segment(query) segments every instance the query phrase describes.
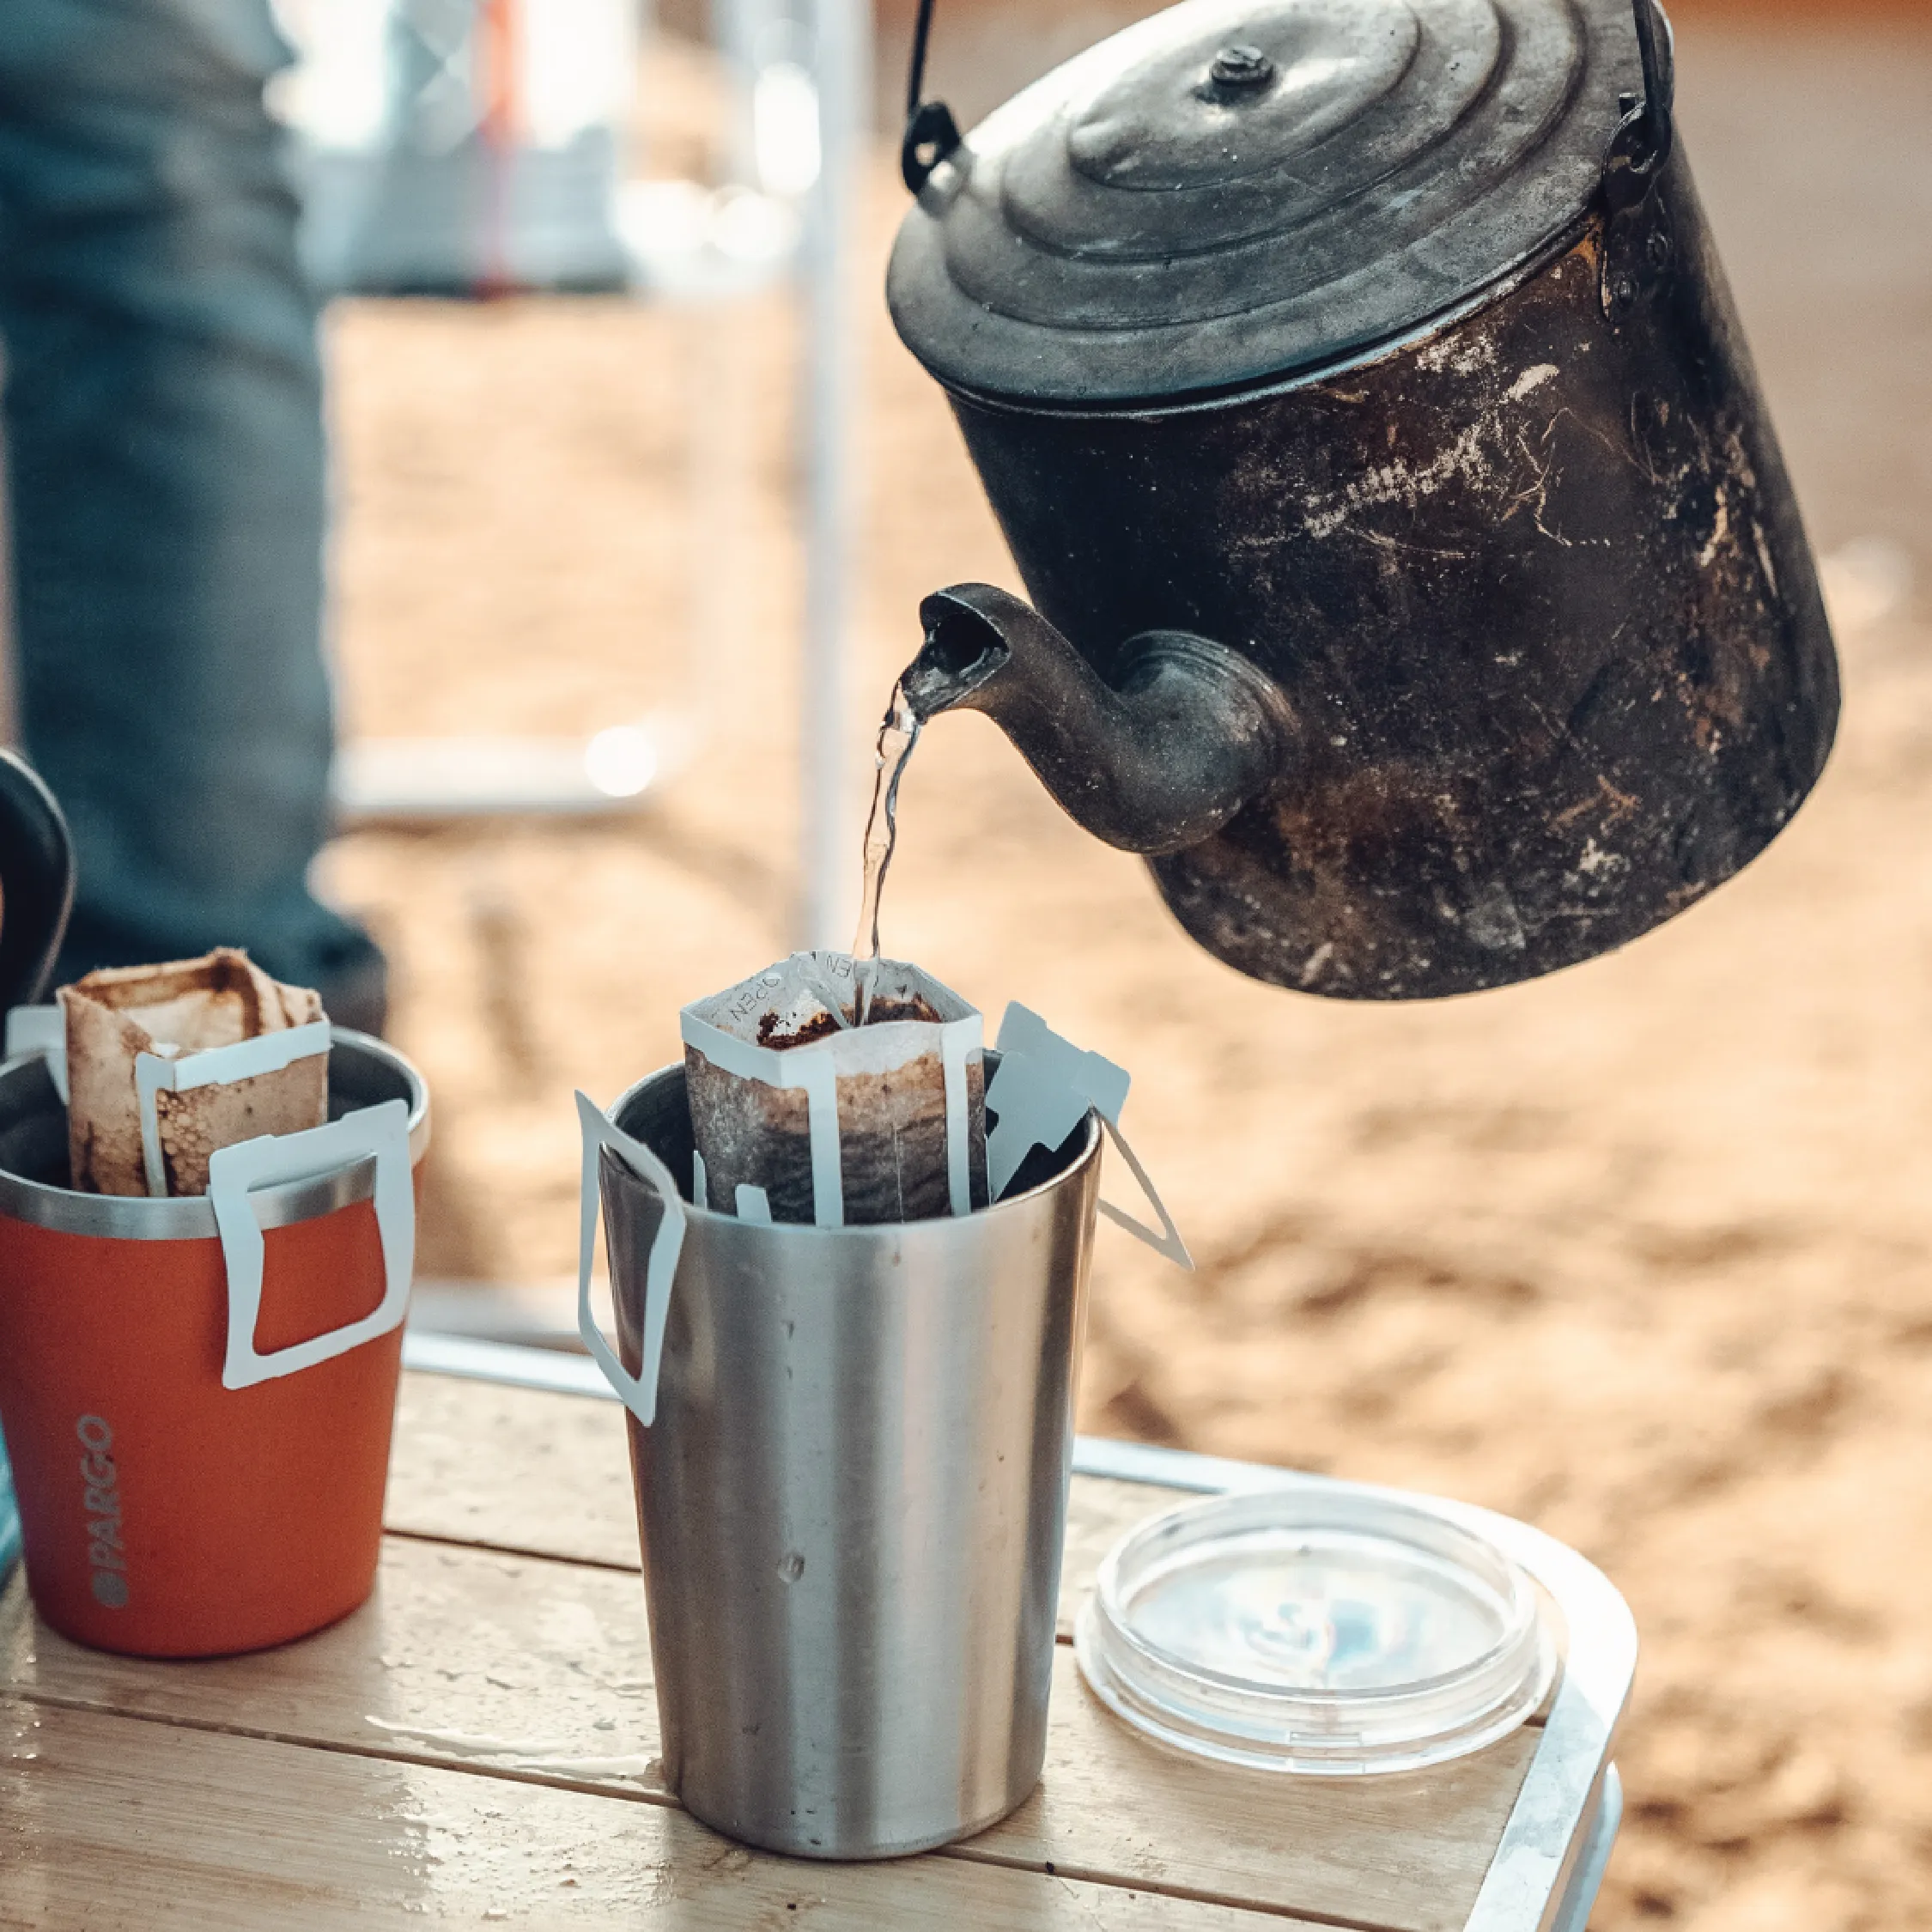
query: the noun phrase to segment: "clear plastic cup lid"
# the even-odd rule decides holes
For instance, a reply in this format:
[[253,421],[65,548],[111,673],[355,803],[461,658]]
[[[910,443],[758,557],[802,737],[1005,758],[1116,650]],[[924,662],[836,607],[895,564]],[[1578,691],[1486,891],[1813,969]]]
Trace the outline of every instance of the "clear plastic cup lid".
[[1119,1716],[1170,1745],[1228,1763],[1303,1773],[1340,1775],[1420,1769],[1483,1748],[1521,1724],[1543,1701],[1554,1670],[1554,1649],[1530,1578],[1496,1546],[1442,1516],[1375,1492],[1309,1485],[1211,1498],[1181,1506],[1133,1530],[1109,1552],[1076,1628],[1078,1660],[1091,1687]]

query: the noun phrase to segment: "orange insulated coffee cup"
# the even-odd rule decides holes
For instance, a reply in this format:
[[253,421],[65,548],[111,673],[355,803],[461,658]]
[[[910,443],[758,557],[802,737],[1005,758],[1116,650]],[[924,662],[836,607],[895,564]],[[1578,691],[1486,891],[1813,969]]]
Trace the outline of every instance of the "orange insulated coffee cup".
[[70,1190],[58,1060],[19,1058],[0,1067],[0,1423],[14,1468],[29,1589],[40,1614],[61,1634],[106,1650],[186,1658],[258,1649],[304,1635],[343,1617],[374,1587],[414,1244],[413,1167],[428,1144],[428,1093],[414,1067],[380,1041],[336,1028],[330,1045],[328,1125],[221,1150],[211,1159],[209,1195],[179,1199],[114,1198]]

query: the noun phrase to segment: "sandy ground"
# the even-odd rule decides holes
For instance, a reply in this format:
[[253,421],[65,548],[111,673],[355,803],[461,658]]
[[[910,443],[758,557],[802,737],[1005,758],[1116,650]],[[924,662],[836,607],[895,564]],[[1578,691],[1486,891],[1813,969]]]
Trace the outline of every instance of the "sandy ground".
[[[1061,817],[989,726],[948,720],[930,732],[906,784],[902,854],[885,910],[888,951],[919,960],[993,1012],[1017,996],[1135,1072],[1127,1125],[1202,1260],[1188,1277],[1103,1230],[1083,1415],[1086,1427],[1455,1493],[1530,1518],[1588,1552],[1631,1597],[1647,1647],[1623,1759],[1631,1809],[1596,1924],[1744,1932],[1923,1926],[1932,1905],[1932,631],[1907,609],[1845,626],[1846,721],[1828,776],[1789,835],[1721,896],[1624,954],[1528,987],[1446,1005],[1375,1010],[1300,999],[1239,979],[1181,936],[1134,861],[1095,845]],[[591,301],[347,307],[333,331],[341,454],[340,638],[348,720],[367,733],[590,730],[668,704],[708,713],[710,748],[647,814],[615,823],[355,835],[329,856],[328,879],[380,929],[398,969],[395,1036],[428,1069],[440,1114],[426,1271],[508,1279],[556,1277],[574,1265],[574,1084],[602,1098],[675,1054],[677,1005],[766,963],[789,939],[797,560],[789,532],[790,329],[776,300],[723,319]],[[1926,157],[1932,62],[1925,43],[1868,41],[1820,63],[1814,43],[1686,35],[1686,116],[1814,526],[1827,546],[1875,532],[1917,546],[1929,531]],[[1012,575],[939,400],[867,305],[866,448],[872,482],[851,712],[855,819],[866,724],[913,647],[918,597],[948,580]],[[882,252],[896,204],[882,167],[872,226]],[[739,453],[720,469],[704,439],[723,411]],[[1788,113],[1813,117],[1811,161],[1794,153]]]

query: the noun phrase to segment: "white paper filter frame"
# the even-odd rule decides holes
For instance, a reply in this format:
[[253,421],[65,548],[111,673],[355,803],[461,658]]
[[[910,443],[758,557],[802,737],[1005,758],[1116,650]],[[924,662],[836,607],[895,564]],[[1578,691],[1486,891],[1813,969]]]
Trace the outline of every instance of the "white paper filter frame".
[[3,1053],[6,1060],[37,1053],[45,1059],[52,1082],[64,1108],[69,1102],[64,1009],[57,1004],[13,1008],[6,1015]]
[[169,1057],[142,1052],[136,1056],[135,1069],[145,1173],[149,1196],[164,1199],[168,1190],[160,1137],[156,1096],[161,1091],[184,1091],[211,1085],[233,1084],[245,1079],[283,1070],[297,1060],[330,1052],[331,1024],[325,1018],[301,1025],[266,1033],[232,1044]]
[[[224,1388],[236,1390],[301,1371],[349,1352],[401,1326],[406,1316],[413,1276],[416,1224],[407,1103],[398,1098],[357,1110],[322,1126],[282,1135],[266,1135],[215,1150],[210,1157],[209,1197],[219,1231],[227,1275],[228,1315],[222,1376]],[[266,1355],[258,1352],[254,1340],[263,1293],[266,1242],[251,1198],[254,1190],[339,1172],[372,1157],[375,1165],[374,1202],[384,1268],[384,1296],[370,1315]]]
[[[840,1031],[809,1043],[782,1049],[758,1046],[731,1036],[686,1007],[680,1015],[682,1040],[727,1074],[775,1088],[805,1091],[816,1224],[829,1228],[844,1225],[838,1086],[840,1076],[875,1075],[893,1072],[930,1050],[931,1021],[890,1021]],[[937,1023],[946,1109],[949,1206],[954,1217],[971,1212],[968,1064],[972,1054],[983,1049],[983,1018],[975,1011],[958,1019]],[[740,1188],[738,1210],[743,1218],[756,1219],[759,1205],[769,1220],[769,1202],[758,1199],[750,1215],[744,1212],[746,1195],[762,1197],[764,1190]],[[844,1058],[835,1065],[830,1048],[838,1043]]]
[[1098,1205],[1102,1213],[1169,1259],[1191,1271],[1195,1264],[1146,1171],[1120,1131],[1119,1118],[1127,1096],[1131,1078],[1126,1070],[1100,1055],[1078,1048],[1051,1030],[1039,1015],[1015,1001],[1005,1009],[996,1045],[1001,1059],[988,1084],[985,1105],[997,1121],[987,1134],[988,1197],[996,1202],[1035,1145],[1052,1150],[1061,1145],[1090,1109],[1097,1113],[1162,1224],[1158,1231],[1103,1200]]
[[[644,1428],[653,1425],[669,1304],[687,1226],[687,1208],[671,1171],[653,1151],[623,1131],[580,1090],[575,1095],[582,1139],[578,1309],[580,1337],[625,1406]],[[600,1151],[606,1147],[658,1194],[664,1211],[647,1263],[640,1375],[633,1378],[605,1338],[595,1320],[590,1300],[591,1270],[602,1202],[598,1167]],[[694,1163],[700,1188],[703,1185],[702,1160]],[[611,1264],[612,1293],[617,1294],[615,1260]]]

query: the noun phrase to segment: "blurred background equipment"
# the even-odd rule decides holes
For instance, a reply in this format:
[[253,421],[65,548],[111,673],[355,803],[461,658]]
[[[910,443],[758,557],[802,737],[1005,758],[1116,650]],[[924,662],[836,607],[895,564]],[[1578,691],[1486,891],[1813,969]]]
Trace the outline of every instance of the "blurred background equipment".
[[[26,762],[10,751],[0,750],[0,1015],[43,999],[71,906],[74,885],[71,839],[64,817],[49,789]],[[3,1586],[21,1551],[21,1527],[4,1443],[0,1440],[0,1586]]]
[[[806,562],[797,926],[800,944],[839,943],[849,893],[842,729],[854,488],[853,204],[866,111],[871,33],[869,0],[715,0],[711,26],[734,95],[723,180],[635,179],[641,0],[279,0],[279,12],[301,58],[277,87],[278,106],[294,131],[305,198],[304,257],[320,287],[338,294],[490,298],[516,292],[610,293],[692,305],[732,304],[792,277],[806,319],[799,438],[799,517]],[[338,752],[335,790],[347,823],[598,812],[631,808],[693,757],[719,705],[720,600],[702,586],[729,580],[734,559],[716,516],[700,532],[686,688],[673,704],[576,739],[510,737],[349,741]],[[723,409],[691,438],[691,500],[713,508],[729,501],[744,453]],[[744,380],[711,356],[691,376],[706,404]]]
[[616,213],[627,156],[638,23],[633,0],[281,0],[285,24],[302,58],[282,88],[282,110],[301,134],[307,264],[323,288],[374,293],[463,295],[515,288],[623,289],[630,278]]
[[21,1544],[20,1522],[10,1479],[3,1452],[0,1450],[0,1586],[5,1583],[19,1555]]
[[45,999],[71,909],[76,884],[72,840],[64,816],[46,784],[24,760],[11,751],[0,750],[0,1015]]

